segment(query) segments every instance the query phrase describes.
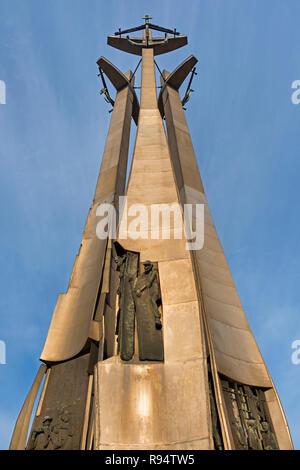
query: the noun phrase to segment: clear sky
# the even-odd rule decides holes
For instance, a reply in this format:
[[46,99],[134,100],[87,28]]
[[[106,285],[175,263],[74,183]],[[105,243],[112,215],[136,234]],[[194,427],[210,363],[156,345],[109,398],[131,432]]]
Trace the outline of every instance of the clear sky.
[[291,362],[291,343],[300,338],[300,274],[299,171],[300,105],[291,104],[292,82],[300,79],[300,0],[151,0],[0,0],[0,79],[6,83],[6,104],[0,104],[0,196],[1,205],[0,258],[0,339],[6,343],[7,363],[0,366],[0,449],[7,449],[16,418],[39,366],[39,359],[58,294],[66,291],[75,256],[78,250],[88,209],[92,200],[109,121],[109,107],[98,93],[101,86],[95,61],[103,54],[124,72],[135,67],[139,57],[117,51],[106,45],[106,36],[121,28],[137,26],[146,13],[153,17],[153,22],[188,35],[189,45],[157,60],[159,67],[171,70],[192,53],[199,59],[198,74],[193,84],[194,91],[186,113],[201,173],[217,229],[250,324],[277,388],[287,416],[296,448],[300,448],[300,403],[298,396],[300,385],[300,366]]

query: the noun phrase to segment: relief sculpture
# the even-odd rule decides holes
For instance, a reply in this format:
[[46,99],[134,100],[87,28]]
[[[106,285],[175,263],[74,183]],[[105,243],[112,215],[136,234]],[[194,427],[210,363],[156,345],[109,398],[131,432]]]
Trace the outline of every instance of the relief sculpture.
[[153,264],[150,260],[143,263],[144,268],[144,272],[137,276],[133,283],[133,293],[137,322],[139,350],[139,356],[140,360],[150,360],[163,361],[162,325],[160,313],[157,306],[161,303],[157,274],[153,269]]
[[71,430],[71,425],[70,418],[67,411],[58,413],[57,419],[53,422],[53,418],[49,416],[45,416],[42,421],[42,425],[32,430],[31,440],[30,444],[28,448],[32,450],[71,450],[71,441],[73,434]]
[[117,317],[116,334],[118,338],[118,351],[122,360],[127,361],[131,360],[134,354],[135,322],[137,326],[139,360],[143,361],[147,360],[152,361],[163,361],[164,355],[163,348],[161,315],[159,309],[161,302],[160,288],[158,274],[154,268],[154,264],[148,260],[143,263],[143,272],[139,274],[139,254],[137,253],[123,250],[121,254],[115,257],[116,269],[119,273],[119,286],[117,291],[119,307]]
[[114,260],[117,265],[117,271],[119,271],[119,286],[117,292],[119,300],[119,308],[117,316],[117,320],[116,333],[118,337],[118,351],[120,354],[122,360],[127,361],[131,360],[134,354],[135,309],[133,297],[132,283],[135,279],[138,267],[138,254],[131,252],[127,252],[119,256],[115,257]]
[[275,435],[270,429],[270,428],[269,424],[265,421],[264,420],[261,424],[262,428],[262,434],[263,446],[265,450],[273,450],[278,449],[278,444]]
[[231,427],[236,449],[243,450],[274,450],[278,449],[278,444],[273,430],[273,426],[265,397],[264,391],[258,388],[236,383],[224,377],[221,381],[228,413],[231,420]]
[[[218,413],[214,394],[211,374],[209,373],[208,379],[209,379],[208,383],[209,387],[209,394],[210,404],[211,416],[212,426],[214,445],[216,450],[223,450],[223,444],[221,436],[219,421]],[[210,371],[210,366],[208,363],[208,368]]]

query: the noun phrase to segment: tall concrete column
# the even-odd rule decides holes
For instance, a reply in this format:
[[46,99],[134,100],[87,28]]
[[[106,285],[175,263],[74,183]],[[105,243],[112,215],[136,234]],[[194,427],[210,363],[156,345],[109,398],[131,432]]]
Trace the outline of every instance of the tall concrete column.
[[[118,355],[97,364],[96,369],[96,426],[95,445],[97,449],[213,449],[204,337],[190,253],[186,248],[186,238],[174,239],[174,231],[177,227],[171,224],[170,239],[152,238],[150,225],[141,228],[141,237],[135,240],[131,239],[130,224],[134,218],[128,215],[127,226],[122,228],[122,218],[118,241],[125,249],[139,251],[141,261],[150,260],[158,263],[158,267],[162,293],[163,315],[164,363],[139,362],[137,355],[129,363],[123,362]],[[127,191],[128,212],[134,204],[143,204],[150,218],[151,206],[163,203],[170,208],[174,204],[179,205],[179,194],[172,166],[168,145],[162,120],[157,103],[153,50],[144,48],[142,52],[141,104],[133,160]],[[161,231],[168,230],[167,226],[160,227]]]

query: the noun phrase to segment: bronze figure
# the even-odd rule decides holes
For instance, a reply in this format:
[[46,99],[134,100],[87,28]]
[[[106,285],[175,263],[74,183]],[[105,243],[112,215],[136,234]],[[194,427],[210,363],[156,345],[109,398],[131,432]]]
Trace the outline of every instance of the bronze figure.
[[148,260],[143,263],[144,269],[144,273],[138,274],[138,254],[133,252],[127,251],[120,256],[116,256],[114,260],[117,265],[117,271],[119,271],[119,286],[117,292],[119,303],[119,308],[117,316],[116,334],[118,337],[118,351],[122,360],[127,361],[131,360],[134,354],[134,338],[135,318],[137,323],[139,359],[142,361],[146,360],[163,361],[163,348],[161,315],[159,309],[161,303],[160,286],[159,288],[158,274],[153,268],[153,263]]
[[53,419],[49,416],[45,416],[42,422],[42,425],[32,431],[31,442],[29,448],[33,450],[47,450],[49,446],[50,441],[50,437],[52,429],[51,423]]
[[135,317],[135,311],[132,288],[132,282],[134,279],[137,271],[138,263],[138,255],[132,252],[128,252],[120,257],[116,257],[115,261],[117,264],[117,269],[120,273],[120,283],[117,292],[119,299],[119,309],[117,319],[116,333],[118,336],[118,349],[122,360],[127,361],[131,360],[134,354],[134,333],[135,329],[134,325]]
[[27,449],[34,450],[72,450],[71,441],[73,434],[71,429],[71,425],[70,418],[67,411],[63,411],[58,414],[56,423],[52,424],[53,418],[49,416],[45,416],[42,422],[42,425],[37,428],[33,430],[31,438],[31,444]]
[[153,270],[153,264],[150,260],[143,263],[144,267],[144,272],[137,276],[133,284],[133,292],[137,322],[139,349],[139,360],[146,360],[163,361],[164,356],[163,351],[161,316],[158,307],[161,301],[157,272]]
[[269,424],[265,421],[264,420],[261,424],[261,431],[263,443],[263,446],[265,450],[277,450],[278,448],[278,444],[275,435],[271,430]]

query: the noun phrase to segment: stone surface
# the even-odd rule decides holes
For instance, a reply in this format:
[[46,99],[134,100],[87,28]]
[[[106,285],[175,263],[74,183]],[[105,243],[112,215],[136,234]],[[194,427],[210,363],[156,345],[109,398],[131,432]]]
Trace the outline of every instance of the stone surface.
[[203,392],[205,388],[205,377],[202,359],[166,364],[133,364],[127,365],[121,362],[119,358],[112,358],[97,365],[97,388],[98,412],[96,416],[98,432],[96,438],[95,446],[97,450],[120,449],[194,449],[200,448],[211,449],[212,444],[206,406],[203,406]]

